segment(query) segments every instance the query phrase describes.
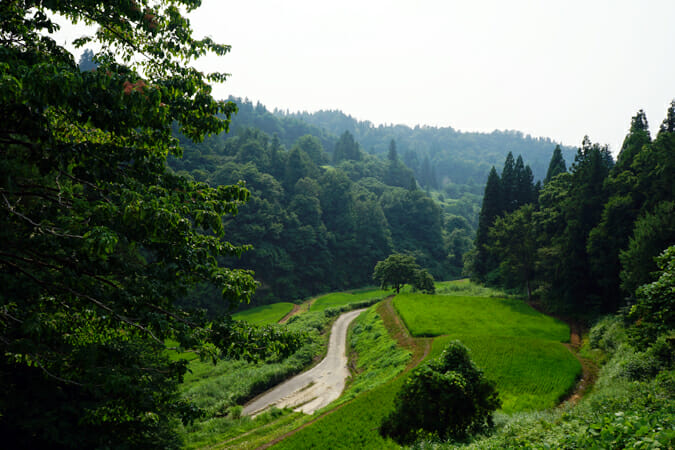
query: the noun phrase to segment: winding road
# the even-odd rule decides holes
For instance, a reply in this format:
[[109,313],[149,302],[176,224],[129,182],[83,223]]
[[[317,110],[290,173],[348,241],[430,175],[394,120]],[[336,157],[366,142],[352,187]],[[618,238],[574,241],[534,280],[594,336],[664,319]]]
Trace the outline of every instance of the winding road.
[[359,309],[342,314],[335,322],[332,327],[326,357],[318,364],[309,370],[293,377],[254,399],[244,407],[242,414],[254,416],[273,406],[280,408],[291,408],[296,411],[311,414],[329,404],[340,396],[345,386],[346,379],[350,374],[347,366],[346,345],[347,330],[349,325],[364,309]]

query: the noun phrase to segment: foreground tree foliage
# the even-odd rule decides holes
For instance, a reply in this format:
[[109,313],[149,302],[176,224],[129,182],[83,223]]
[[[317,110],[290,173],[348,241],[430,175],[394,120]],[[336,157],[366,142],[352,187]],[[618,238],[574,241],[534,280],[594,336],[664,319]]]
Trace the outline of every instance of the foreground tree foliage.
[[410,444],[419,438],[434,435],[442,439],[461,439],[492,426],[492,414],[501,404],[493,383],[483,377],[482,373],[471,360],[467,349],[461,342],[456,341],[449,344],[440,357],[414,370],[396,397],[394,410],[385,419],[380,428],[381,434],[391,437],[402,444]]
[[[4,391],[0,404],[0,429],[4,443],[14,448],[106,447],[170,448],[178,445],[174,431],[177,420],[190,421],[199,411],[178,398],[176,388],[186,370],[184,362],[167,359],[164,341],[170,338],[211,358],[221,353],[257,355],[266,347],[281,353],[294,342],[290,338],[271,348],[264,332],[248,348],[242,340],[251,333],[230,320],[208,324],[199,315],[177,308],[174,303],[197,281],[219,286],[224,300],[232,305],[248,300],[256,287],[251,273],[219,266],[218,257],[239,255],[245,248],[224,242],[222,217],[236,212],[249,195],[240,185],[212,187],[178,177],[165,170],[167,154],[180,156],[181,150],[172,136],[172,124],[178,124],[183,135],[195,140],[227,129],[235,104],[213,100],[208,82],[224,81],[225,73],[204,74],[185,64],[208,51],[223,56],[230,48],[205,39],[196,40],[180,10],[192,10],[200,2],[92,1],[3,1],[0,5],[0,186],[0,382]],[[101,44],[94,70],[81,71],[71,55],[48,34],[57,29],[52,13],[97,27],[94,37],[78,39],[78,46],[94,40]]]

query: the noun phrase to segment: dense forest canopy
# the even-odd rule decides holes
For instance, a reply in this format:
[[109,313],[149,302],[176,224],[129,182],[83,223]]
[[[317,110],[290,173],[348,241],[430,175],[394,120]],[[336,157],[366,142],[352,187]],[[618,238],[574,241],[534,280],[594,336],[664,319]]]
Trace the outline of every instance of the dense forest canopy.
[[[225,81],[226,73],[203,73],[189,65],[206,52],[225,56],[230,47],[194,37],[184,14],[199,6],[200,1],[81,1],[41,2],[28,0],[0,2],[0,241],[0,385],[0,430],[4,443],[17,448],[178,448],[177,424],[188,424],[204,412],[178,394],[188,362],[169,358],[167,345],[208,358],[263,358],[272,364],[301,348],[307,335],[279,328],[255,328],[228,315],[240,304],[295,300],[322,292],[373,284],[372,273],[382,286],[409,284],[423,291],[433,292],[433,280],[457,277],[468,270],[474,279],[523,292],[550,311],[586,317],[622,310],[633,344],[648,346],[672,368],[675,252],[675,100],[653,140],[643,111],[637,112],[616,162],[607,148],[586,138],[571,158],[570,149],[515,132],[463,133],[447,128],[371,125],[334,111],[290,114],[242,101],[217,100],[211,96],[211,83]],[[53,37],[55,13],[67,20],[97,26],[94,36],[76,40],[79,47],[95,42],[100,50],[84,52],[80,65]],[[391,276],[404,265],[405,277]]]
[[[557,144],[548,138],[535,138],[517,131],[493,131],[492,133],[462,132],[449,127],[417,126],[413,128],[403,125],[375,125],[368,121],[360,121],[340,111],[320,111],[312,113],[287,113],[276,109],[275,115],[282,118],[293,119],[301,119],[308,123],[322,128],[335,135],[348,130],[369,153],[383,156],[387,154],[389,143],[392,139],[396,141],[400,154],[407,165],[414,170],[416,175],[424,186],[431,175],[423,176],[425,168],[425,159],[428,159],[429,167],[435,169],[438,185],[433,187],[440,188],[447,184],[474,184],[482,186],[491,166],[499,164],[508,152],[522,155],[532,169],[536,180],[541,180],[545,177],[550,152]],[[574,154],[574,148],[563,146],[562,151],[565,158],[571,161]]]
[[[317,113],[317,117],[346,118],[339,123],[348,128],[339,132],[329,121],[312,121],[305,116],[269,112],[263,105],[236,98],[239,112],[232,118],[232,133],[210,137],[200,144],[193,144],[174,129],[185,149],[183,159],[170,158],[170,167],[179,174],[213,186],[244,181],[252,194],[251,200],[241,208],[242,214],[225,222],[228,238],[235,244],[251,244],[253,248],[239,259],[227,262],[238,267],[253,269],[260,284],[253,304],[301,298],[329,290],[352,288],[371,283],[370,274],[375,264],[393,251],[414,254],[419,264],[439,280],[460,276],[477,228],[483,183],[471,179],[470,173],[482,174],[486,154],[511,155],[507,149],[517,147],[517,158],[513,157],[514,187],[523,198],[514,201],[513,208],[537,196],[533,170],[524,164],[521,151],[547,161],[555,148],[564,165],[563,151],[570,151],[547,140],[535,140],[518,133],[467,134],[448,129],[412,129],[404,127],[395,134],[407,143],[404,148],[389,127],[357,127],[358,123],[339,112]],[[187,299],[212,309],[216,304],[209,286],[202,286]],[[382,141],[387,151],[374,153],[349,130],[370,130],[367,139]],[[453,182],[438,159],[447,158],[447,165],[461,173],[461,178]],[[547,173],[542,168],[540,178]]]

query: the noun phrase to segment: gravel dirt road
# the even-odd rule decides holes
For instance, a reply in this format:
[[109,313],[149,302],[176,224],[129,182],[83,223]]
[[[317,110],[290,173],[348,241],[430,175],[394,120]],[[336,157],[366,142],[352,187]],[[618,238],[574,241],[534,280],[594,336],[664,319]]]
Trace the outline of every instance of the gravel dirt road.
[[345,386],[346,378],[350,375],[347,367],[346,344],[347,330],[349,325],[364,309],[359,309],[342,314],[335,322],[332,327],[326,357],[316,366],[278,385],[274,388],[259,396],[244,407],[242,414],[254,416],[273,406],[280,408],[292,408],[307,414],[311,414],[327,405],[339,397]]

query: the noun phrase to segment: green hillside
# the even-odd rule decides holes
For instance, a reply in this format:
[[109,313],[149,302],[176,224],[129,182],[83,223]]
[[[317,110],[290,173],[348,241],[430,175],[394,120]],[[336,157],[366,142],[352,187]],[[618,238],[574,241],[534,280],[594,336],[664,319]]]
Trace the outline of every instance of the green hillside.
[[266,325],[276,323],[280,321],[284,317],[294,308],[294,303],[282,302],[279,303],[264,305],[236,313],[232,315],[233,319],[246,321],[255,325]]

